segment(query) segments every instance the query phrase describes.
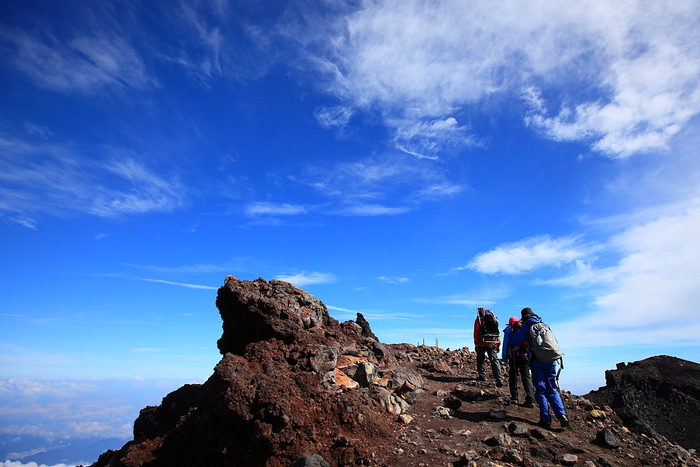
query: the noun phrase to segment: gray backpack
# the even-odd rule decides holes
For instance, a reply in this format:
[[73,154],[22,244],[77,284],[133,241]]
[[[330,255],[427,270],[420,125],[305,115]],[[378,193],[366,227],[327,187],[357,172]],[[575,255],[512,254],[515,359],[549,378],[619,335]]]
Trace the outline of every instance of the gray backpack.
[[541,322],[531,325],[530,330],[531,341],[532,343],[531,347],[537,359],[545,363],[551,363],[559,359],[563,356],[558,343],[550,328],[545,323]]

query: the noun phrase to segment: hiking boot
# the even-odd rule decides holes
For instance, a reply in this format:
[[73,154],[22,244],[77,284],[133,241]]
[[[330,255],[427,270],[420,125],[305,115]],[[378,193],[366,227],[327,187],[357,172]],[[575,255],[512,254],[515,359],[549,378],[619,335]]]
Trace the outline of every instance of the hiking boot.
[[486,377],[482,376],[480,376],[475,380],[480,381],[486,381]]
[[503,381],[497,381],[496,386],[496,387],[500,388],[503,387],[504,384]]
[[564,428],[568,427],[570,424],[568,417],[565,415],[560,416],[562,417],[558,417],[559,422],[561,427]]
[[526,400],[524,404],[524,407],[529,408],[534,408],[535,406],[534,402],[531,400]]
[[546,421],[540,420],[539,422],[538,420],[537,426],[549,430],[551,429],[551,421]]

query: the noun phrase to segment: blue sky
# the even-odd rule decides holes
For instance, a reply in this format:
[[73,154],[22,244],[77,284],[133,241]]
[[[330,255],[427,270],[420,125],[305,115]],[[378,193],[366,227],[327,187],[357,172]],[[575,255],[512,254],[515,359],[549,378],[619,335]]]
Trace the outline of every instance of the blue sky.
[[0,5],[0,263],[0,379],[47,385],[114,378],[124,381],[204,381],[219,358],[215,342],[222,332],[214,297],[225,276],[287,280],[320,298],[340,322],[363,312],[381,341],[469,346],[476,306],[488,306],[505,322],[527,305],[552,326],[567,356],[561,385],[581,394],[604,384],[604,371],[617,363],[665,353],[698,362],[700,283],[700,163],[698,159],[700,112],[700,8],[695,1],[562,2],[354,1],[349,2],[184,0],[162,4],[134,1],[52,2],[27,0]]

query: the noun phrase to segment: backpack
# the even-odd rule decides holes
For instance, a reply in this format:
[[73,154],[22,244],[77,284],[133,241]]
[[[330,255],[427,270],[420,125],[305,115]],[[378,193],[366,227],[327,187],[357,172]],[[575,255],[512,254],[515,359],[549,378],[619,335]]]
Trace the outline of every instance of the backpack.
[[534,354],[537,359],[545,363],[551,363],[561,358],[563,354],[555,337],[550,328],[543,322],[539,322],[530,326],[531,347]]
[[481,338],[482,342],[486,344],[500,344],[500,335],[498,319],[491,310],[484,309],[478,311],[479,315]]

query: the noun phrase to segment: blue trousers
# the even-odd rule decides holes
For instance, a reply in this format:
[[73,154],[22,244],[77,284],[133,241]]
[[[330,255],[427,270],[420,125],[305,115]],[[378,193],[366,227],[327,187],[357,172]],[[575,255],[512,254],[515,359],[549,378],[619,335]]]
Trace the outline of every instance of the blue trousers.
[[550,405],[557,419],[566,414],[562,400],[557,387],[556,376],[556,362],[548,363],[544,363],[536,359],[532,361],[532,376],[535,389],[535,399],[540,409],[540,421],[551,422]]

